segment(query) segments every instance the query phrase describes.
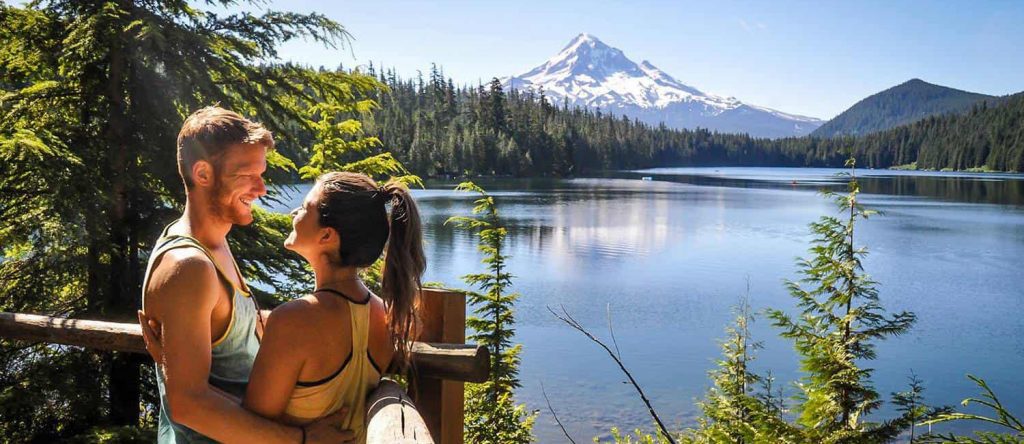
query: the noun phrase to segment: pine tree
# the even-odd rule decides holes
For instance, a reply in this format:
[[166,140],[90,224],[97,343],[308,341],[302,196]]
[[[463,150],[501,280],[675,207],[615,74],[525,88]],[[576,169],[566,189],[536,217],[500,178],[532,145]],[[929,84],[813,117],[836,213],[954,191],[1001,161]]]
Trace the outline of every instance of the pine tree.
[[698,420],[699,426],[686,432],[682,442],[701,443],[737,443],[802,442],[803,436],[801,430],[786,421],[785,411],[772,386],[774,380],[770,374],[764,377],[755,374],[751,369],[751,363],[754,359],[754,352],[762,347],[762,343],[753,341],[749,328],[755,318],[745,296],[735,309],[736,316],[732,325],[726,328],[726,339],[721,343],[722,357],[710,374],[713,385],[699,405],[703,414]]
[[915,441],[916,424],[928,415],[928,408],[924,401],[923,393],[924,389],[923,383],[912,371],[909,378],[908,390],[900,392],[892,393],[892,402],[897,411],[910,419],[910,426],[908,443],[913,444]]
[[701,420],[700,432],[695,438],[709,441],[743,443],[752,442],[752,436],[756,434],[753,422],[755,398],[751,397],[755,386],[761,379],[750,370],[750,363],[754,359],[753,352],[762,347],[762,343],[752,341],[749,326],[754,320],[748,301],[744,297],[735,309],[736,316],[733,325],[726,329],[726,338],[721,344],[723,356],[717,363],[717,368],[708,374],[714,384],[700,405],[704,416]]
[[487,272],[463,275],[464,282],[480,289],[480,293],[472,290],[467,293],[474,315],[467,319],[467,326],[475,332],[469,338],[490,350],[491,369],[488,381],[478,384],[467,384],[465,415],[465,438],[468,443],[527,443],[533,441],[532,428],[537,414],[528,414],[524,405],[514,405],[514,391],[519,388],[518,370],[522,345],[513,343],[515,317],[513,307],[519,295],[510,291],[513,276],[507,271],[508,256],[502,253],[507,229],[502,225],[494,198],[472,182],[463,182],[455,189],[478,194],[473,211],[474,216],[457,216],[449,218],[447,222],[475,232],[479,239],[478,250],[483,254]]
[[[866,249],[855,247],[855,225],[858,220],[867,218],[876,212],[864,208],[859,202],[859,185],[851,173],[848,193],[843,195],[825,194],[834,198],[843,217],[826,216],[811,225],[815,238],[811,249],[812,257],[800,261],[802,278],[799,282],[788,281],[787,285],[801,310],[797,320],[779,310],[769,310],[768,315],[774,325],[782,329],[782,336],[793,340],[797,352],[801,357],[801,370],[805,373],[799,384],[798,413],[797,421],[811,440],[819,442],[880,442],[893,439],[913,421],[908,414],[879,424],[865,421],[865,416],[879,408],[882,402],[870,381],[872,369],[862,367],[862,363],[876,358],[874,342],[905,333],[917,319],[913,313],[901,312],[888,317],[879,301],[876,285],[863,271],[861,259],[866,255]],[[851,160],[847,164],[852,168],[855,163]]]

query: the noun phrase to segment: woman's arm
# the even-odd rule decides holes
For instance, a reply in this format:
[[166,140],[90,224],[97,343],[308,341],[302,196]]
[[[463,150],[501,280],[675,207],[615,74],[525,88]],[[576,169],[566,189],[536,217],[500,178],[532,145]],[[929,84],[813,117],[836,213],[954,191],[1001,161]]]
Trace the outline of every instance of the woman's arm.
[[295,386],[306,358],[306,348],[302,344],[309,339],[307,314],[309,309],[308,302],[298,298],[274,309],[266,319],[266,324],[260,348],[255,361],[242,405],[246,409],[266,418],[278,420],[282,417]]

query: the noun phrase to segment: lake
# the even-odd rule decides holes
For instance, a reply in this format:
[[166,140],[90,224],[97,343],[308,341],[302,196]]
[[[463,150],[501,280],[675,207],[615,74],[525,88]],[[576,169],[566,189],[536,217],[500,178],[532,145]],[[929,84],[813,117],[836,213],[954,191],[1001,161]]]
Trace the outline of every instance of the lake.
[[[811,236],[807,225],[822,216],[837,214],[834,204],[817,194],[820,188],[846,189],[834,168],[664,168],[604,174],[600,177],[568,179],[486,179],[477,182],[494,195],[509,232],[506,250],[517,293],[517,341],[523,344],[518,401],[541,413],[534,429],[539,442],[566,442],[546,405],[542,384],[557,415],[577,442],[608,436],[609,427],[653,429],[644,405],[606,352],[555,318],[547,309],[565,310],[601,338],[609,340],[609,318],[623,359],[664,420],[675,426],[691,426],[699,412],[695,403],[709,387],[708,373],[721,353],[718,344],[733,317],[732,308],[745,294],[756,311],[769,307],[795,311],[783,280],[797,278],[796,258],[806,256]],[[865,270],[877,281],[882,304],[890,311],[913,310],[919,321],[908,334],[879,343],[877,360],[870,362],[877,391],[887,400],[890,392],[905,390],[911,370],[924,381],[929,403],[954,405],[979,391],[964,375],[971,373],[985,378],[1011,410],[1024,415],[1024,386],[1018,377],[1024,368],[1024,274],[1019,269],[1024,246],[1024,175],[858,170],[865,206],[885,213],[858,224],[857,243],[868,247]],[[482,270],[475,236],[443,224],[449,216],[469,214],[474,196],[452,191],[455,182],[427,182],[427,189],[414,191],[424,221],[428,267],[425,280],[462,288],[459,275]],[[753,326],[754,339],[765,342],[753,367],[760,373],[771,369],[788,396],[796,393],[790,382],[799,378],[797,356],[762,317]],[[292,194],[278,210],[300,203],[302,196]],[[939,430],[969,430],[969,424]]]

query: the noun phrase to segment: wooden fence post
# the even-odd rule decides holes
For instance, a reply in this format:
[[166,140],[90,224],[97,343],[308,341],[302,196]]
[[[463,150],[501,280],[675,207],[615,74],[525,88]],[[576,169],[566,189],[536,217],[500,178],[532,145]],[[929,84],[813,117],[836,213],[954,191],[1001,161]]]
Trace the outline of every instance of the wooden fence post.
[[[435,442],[447,444],[463,444],[464,398],[464,382],[445,380],[428,377],[421,377],[414,383],[412,396]],[[464,344],[466,323],[466,298],[463,293],[447,290],[423,289],[420,294],[419,316],[422,323],[420,334],[417,340],[423,342],[440,342],[454,344]]]

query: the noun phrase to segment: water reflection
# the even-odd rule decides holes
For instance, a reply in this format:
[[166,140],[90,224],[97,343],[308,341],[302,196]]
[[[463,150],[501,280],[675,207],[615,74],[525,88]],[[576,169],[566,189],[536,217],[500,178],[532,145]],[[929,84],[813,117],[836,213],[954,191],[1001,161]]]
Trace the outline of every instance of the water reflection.
[[[1008,173],[984,173],[930,172],[857,169],[856,173],[865,193],[905,196],[927,197],[957,202],[1024,205],[1024,174]],[[767,188],[841,188],[847,179],[837,176],[850,170],[819,168],[758,168],[724,167],[720,168],[663,168],[625,172],[608,173],[607,177],[620,177],[639,178],[645,176],[682,183],[717,186]]]
[[[806,224],[837,210],[815,192],[822,186],[841,188],[843,182],[826,169],[710,168],[613,173],[598,178],[572,179],[481,180],[477,183],[495,195],[509,232],[507,248],[515,290],[523,294],[516,305],[518,340],[524,344],[519,399],[533,409],[546,405],[539,388],[542,380],[571,434],[581,439],[606,433],[611,424],[631,429],[650,426],[643,407],[602,352],[551,317],[545,308],[563,306],[594,331],[603,331],[610,311],[624,358],[667,421],[690,425],[696,413],[693,400],[701,396],[708,383],[706,374],[718,356],[717,341],[731,318],[730,309],[750,281],[753,307],[793,308],[781,280],[795,277],[794,258],[805,255],[810,237]],[[905,376],[912,367],[925,381],[930,402],[951,405],[977,391],[962,375],[969,373],[984,375],[1015,411],[1024,410],[1024,390],[1015,373],[1024,366],[1023,278],[1016,265],[1024,248],[1024,176],[899,173],[860,171],[865,203],[886,213],[862,224],[859,239],[871,249],[864,267],[880,284],[882,302],[889,310],[914,310],[920,321],[909,334],[880,345],[874,381],[879,393],[904,390]],[[482,270],[475,236],[443,224],[449,216],[470,214],[474,195],[453,192],[454,182],[428,182],[428,189],[413,191],[423,215],[428,262],[427,280],[460,287],[459,275]],[[799,375],[792,347],[762,320],[754,325],[754,335],[766,345],[756,361],[757,371],[772,369],[781,381],[794,381]],[[545,411],[535,427],[540,442],[557,442],[564,437]],[[636,180],[651,175],[655,181]]]

